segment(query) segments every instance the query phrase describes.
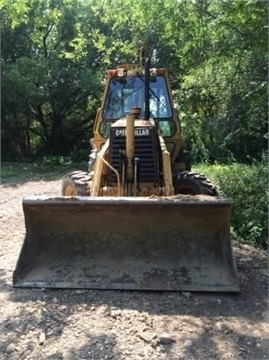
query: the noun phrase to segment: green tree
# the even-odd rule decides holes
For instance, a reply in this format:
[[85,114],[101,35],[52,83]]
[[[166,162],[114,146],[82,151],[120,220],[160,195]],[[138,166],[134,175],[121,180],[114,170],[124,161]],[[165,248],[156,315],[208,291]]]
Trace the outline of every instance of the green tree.
[[262,153],[267,147],[266,135],[267,131],[267,3],[254,0],[208,0],[198,1],[168,0],[144,1],[122,0],[104,1],[68,0],[0,0],[2,11],[2,81],[3,115],[2,127],[4,151],[9,148],[10,152],[68,152],[81,142],[85,143],[90,134],[94,115],[100,96],[99,81],[107,68],[117,63],[138,61],[143,45],[147,46],[147,55],[152,56],[153,66],[168,67],[172,80],[179,85],[175,92],[187,145],[192,147],[195,158],[216,161],[236,160],[245,162],[251,159],[260,159]]
[[267,9],[266,2],[237,0],[231,1],[213,1],[206,2],[197,2],[193,4],[198,19],[205,18],[203,30],[207,36],[196,36],[204,39],[203,54],[184,76],[179,97],[181,101],[183,121],[188,141],[193,144],[194,152],[198,158],[202,158],[212,161],[220,161],[235,160],[244,162],[255,159],[260,160],[263,152],[267,147],[267,112],[266,108],[267,90]]
[[23,3],[19,1],[14,2],[13,7],[4,6],[2,10],[2,80],[3,114],[2,118],[3,138],[3,153],[8,152],[14,155],[25,155],[31,152],[58,153],[69,153],[74,146],[86,141],[90,134],[90,127],[94,114],[100,88],[99,84],[100,80],[99,69],[97,61],[98,54],[89,36],[92,30],[90,19],[93,15],[89,6],[80,1],[69,1],[59,0],[44,1],[30,0]]

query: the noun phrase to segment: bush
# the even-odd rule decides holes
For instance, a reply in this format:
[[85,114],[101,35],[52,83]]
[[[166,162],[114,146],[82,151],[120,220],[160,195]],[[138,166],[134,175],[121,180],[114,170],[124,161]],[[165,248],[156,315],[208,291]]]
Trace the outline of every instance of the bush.
[[218,165],[208,166],[202,165],[196,166],[196,170],[206,175],[217,185],[220,195],[232,198],[233,202],[232,218],[231,219],[232,232],[236,236],[237,240],[249,243],[264,248],[268,247],[268,216],[267,212],[268,208],[267,203],[268,194],[267,173],[267,161],[264,157],[263,162],[251,165],[239,164],[226,165],[224,166]]

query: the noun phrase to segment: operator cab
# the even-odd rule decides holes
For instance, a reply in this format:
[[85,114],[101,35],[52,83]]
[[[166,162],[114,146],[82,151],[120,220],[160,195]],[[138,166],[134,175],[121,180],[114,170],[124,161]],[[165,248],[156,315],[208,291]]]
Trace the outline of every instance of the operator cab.
[[[107,87],[106,97],[104,103],[102,115],[102,121],[99,130],[102,137],[108,138],[111,124],[131,113],[133,108],[140,109],[140,114],[138,117],[141,119],[145,118],[145,75],[143,74],[139,75],[129,71],[124,71],[120,72],[117,70],[109,70],[109,76],[110,76]],[[149,105],[150,117],[154,119],[158,129],[159,129],[164,137],[170,137],[174,135],[176,131],[176,126],[173,120],[173,110],[165,77],[163,68],[158,70],[163,74],[151,74],[149,81]]]

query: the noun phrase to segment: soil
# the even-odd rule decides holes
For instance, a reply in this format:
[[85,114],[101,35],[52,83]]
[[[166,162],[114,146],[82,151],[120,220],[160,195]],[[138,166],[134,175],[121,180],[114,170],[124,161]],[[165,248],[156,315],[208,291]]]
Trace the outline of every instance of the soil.
[[186,360],[209,359],[214,360],[239,359],[259,360],[268,359],[269,314],[268,307],[268,266],[267,253],[248,245],[233,244],[240,280],[240,294],[222,293],[157,292],[96,290],[16,289],[12,287],[12,274],[24,239],[25,231],[22,207],[22,198],[31,195],[60,195],[61,180],[42,181],[34,180],[19,183],[3,181],[0,187],[0,242],[0,359],[69,359],[106,359],[127,360],[153,359]]

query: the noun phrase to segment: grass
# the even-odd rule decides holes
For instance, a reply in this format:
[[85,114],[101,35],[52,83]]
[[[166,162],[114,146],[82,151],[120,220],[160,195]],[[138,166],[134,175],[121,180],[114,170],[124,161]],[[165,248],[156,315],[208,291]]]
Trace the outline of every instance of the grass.
[[10,163],[12,162],[7,163],[3,162],[1,165],[1,182],[4,183],[15,183],[13,182],[21,183],[34,180],[55,180],[63,177],[63,175],[73,170],[81,169],[82,170],[87,170],[87,162],[81,163],[73,163],[70,159],[61,157],[54,157],[52,158],[43,158],[35,162],[29,163]]
[[193,170],[205,174],[217,186],[220,195],[232,198],[233,202],[233,208],[231,222],[233,233],[238,240],[242,241],[264,248],[268,247],[268,179],[267,162],[265,161],[252,165],[241,164],[221,165],[215,165],[211,166],[200,164],[195,166]]

